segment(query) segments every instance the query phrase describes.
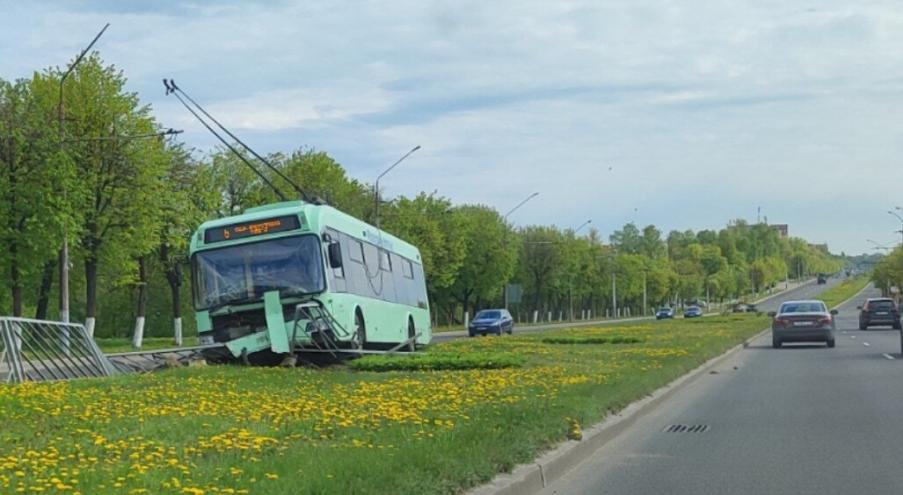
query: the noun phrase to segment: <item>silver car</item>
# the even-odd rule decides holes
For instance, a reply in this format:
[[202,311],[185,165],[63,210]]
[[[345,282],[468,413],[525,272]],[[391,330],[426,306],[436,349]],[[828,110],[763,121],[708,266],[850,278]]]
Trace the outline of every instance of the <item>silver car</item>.
[[780,348],[784,342],[825,342],[829,348],[835,348],[835,321],[834,317],[838,312],[834,310],[828,311],[824,302],[819,300],[803,300],[799,301],[789,301],[782,304],[778,312],[770,312],[769,316],[773,317],[772,326],[773,348]]

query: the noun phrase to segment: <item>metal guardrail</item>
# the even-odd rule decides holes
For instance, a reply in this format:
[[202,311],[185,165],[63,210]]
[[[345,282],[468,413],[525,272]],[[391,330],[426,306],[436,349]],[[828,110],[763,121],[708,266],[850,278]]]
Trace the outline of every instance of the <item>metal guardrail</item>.
[[15,383],[30,381],[58,380],[76,378],[112,376],[117,373],[111,363],[103,354],[82,325],[78,324],[10,317],[0,317],[0,382]]

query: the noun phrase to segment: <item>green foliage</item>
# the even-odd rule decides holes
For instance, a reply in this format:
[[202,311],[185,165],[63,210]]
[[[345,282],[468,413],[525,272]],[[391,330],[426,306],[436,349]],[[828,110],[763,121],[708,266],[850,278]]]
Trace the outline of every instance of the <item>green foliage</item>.
[[526,360],[521,356],[508,352],[473,351],[471,352],[429,352],[422,354],[407,355],[401,354],[386,356],[377,355],[364,357],[350,362],[350,367],[359,371],[374,371],[378,372],[395,371],[429,371],[452,370],[516,368],[523,366]]
[[872,281],[887,295],[891,294],[891,288],[896,287],[898,291],[903,289],[903,246],[899,246],[892,251],[886,256],[880,259],[875,265],[871,277]]

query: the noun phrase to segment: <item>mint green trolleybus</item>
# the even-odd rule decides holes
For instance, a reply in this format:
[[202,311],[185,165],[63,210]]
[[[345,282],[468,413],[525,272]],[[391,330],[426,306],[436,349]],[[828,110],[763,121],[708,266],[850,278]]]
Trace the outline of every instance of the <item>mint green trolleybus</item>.
[[204,222],[192,236],[190,246],[192,288],[200,345],[218,348],[218,352],[204,351],[208,358],[241,359],[246,362],[270,364],[306,351],[351,354],[391,350],[412,350],[431,341],[431,332],[428,301],[421,256],[416,247],[330,206],[299,201],[288,201],[249,209],[242,214]]

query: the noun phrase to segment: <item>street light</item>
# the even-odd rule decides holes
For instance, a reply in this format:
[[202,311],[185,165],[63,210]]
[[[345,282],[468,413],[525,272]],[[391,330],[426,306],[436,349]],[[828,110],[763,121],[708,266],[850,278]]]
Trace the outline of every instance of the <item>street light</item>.
[[[531,199],[539,195],[539,192],[534,192],[528,196],[505,214],[503,217],[503,221],[507,222],[508,217],[515,211],[522,206]],[[506,281],[503,287],[503,291],[504,307],[506,310],[508,307],[508,301],[509,297],[508,292],[508,282]]]
[[394,168],[412,154],[421,148],[421,146],[417,145],[390,166],[377,177],[374,188],[375,204],[375,223],[378,230],[380,228],[379,209],[379,183],[380,179]]
[[[62,322],[67,323],[70,321],[69,307],[69,264],[68,241],[68,227],[64,225],[64,235],[63,244],[60,254],[60,292],[59,296],[60,318]],[[111,24],[107,23],[84,50],[78,55],[76,59],[61,76],[59,87],[58,122],[59,132],[59,145],[61,156],[64,151],[64,122],[63,93],[65,80],[80,62],[110,25]],[[64,197],[67,197],[67,191],[64,187]]]
[[574,230],[574,234],[575,234],[581,230],[583,228],[592,222],[592,221],[593,220],[589,219],[582,224],[576,228]]
[[[898,231],[893,231],[896,232],[900,232],[901,234],[901,243],[903,243],[903,217],[896,213],[892,210],[888,210],[888,213],[892,215],[898,219],[901,223],[901,229]],[[895,208],[899,209],[899,206]]]
[[183,130],[177,130],[171,128],[155,133],[132,135],[119,135],[72,139],[63,141],[66,143],[102,141],[109,141],[113,140],[120,141],[126,141],[159,137],[172,136],[180,134],[184,132]]
[[519,203],[513,208],[505,214],[503,218],[506,220],[512,213],[522,206],[531,199],[539,195],[539,192],[534,192],[527,197]]

